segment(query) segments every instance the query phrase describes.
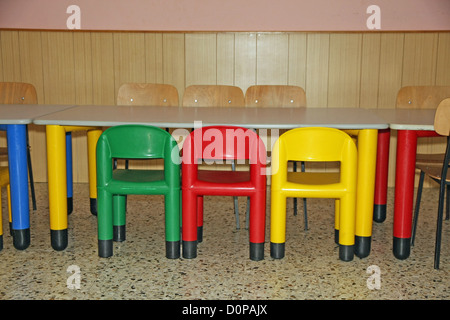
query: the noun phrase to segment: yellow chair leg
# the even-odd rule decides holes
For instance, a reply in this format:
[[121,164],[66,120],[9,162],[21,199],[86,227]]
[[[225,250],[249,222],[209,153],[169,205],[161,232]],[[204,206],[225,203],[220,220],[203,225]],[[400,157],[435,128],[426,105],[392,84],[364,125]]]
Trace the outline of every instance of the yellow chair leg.
[[286,228],[286,197],[278,190],[272,189],[271,194],[271,221],[270,225],[271,249],[271,254],[272,258],[279,259],[284,257],[284,253]]

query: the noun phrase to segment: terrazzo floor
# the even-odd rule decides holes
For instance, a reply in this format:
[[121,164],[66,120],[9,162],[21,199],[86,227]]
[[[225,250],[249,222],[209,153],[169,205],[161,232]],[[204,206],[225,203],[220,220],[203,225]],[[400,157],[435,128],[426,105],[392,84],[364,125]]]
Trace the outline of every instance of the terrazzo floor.
[[[31,245],[24,251],[14,249],[8,230],[5,201],[3,201],[4,247],[0,254],[0,300],[243,300],[448,300],[450,296],[450,221],[444,221],[443,241],[440,271],[433,268],[434,244],[438,193],[436,189],[425,189],[416,243],[408,260],[397,260],[392,253],[392,229],[393,189],[389,190],[388,216],[384,223],[374,223],[371,254],[367,258],[344,262],[338,260],[338,249],[334,242],[334,200],[308,199],[309,230],[304,230],[302,205],[299,201],[300,214],[295,217],[292,213],[292,201],[288,201],[286,256],[280,260],[270,259],[269,244],[269,218],[267,224],[265,260],[257,262],[248,259],[248,234],[246,229],[236,230],[232,199],[228,197],[206,197],[205,204],[204,240],[198,247],[198,258],[190,260],[182,259],[170,260],[165,258],[163,206],[163,198],[159,196],[128,196],[127,241],[114,244],[114,256],[110,258],[99,258],[97,252],[97,220],[89,211],[88,184],[75,184],[74,211],[69,217],[69,245],[65,251],[54,251],[50,245],[47,183],[36,183],[38,209],[31,213]],[[240,199],[241,224],[244,224],[245,199]],[[375,283],[372,270],[378,270],[380,283]],[[6,200],[4,191],[1,196]]]

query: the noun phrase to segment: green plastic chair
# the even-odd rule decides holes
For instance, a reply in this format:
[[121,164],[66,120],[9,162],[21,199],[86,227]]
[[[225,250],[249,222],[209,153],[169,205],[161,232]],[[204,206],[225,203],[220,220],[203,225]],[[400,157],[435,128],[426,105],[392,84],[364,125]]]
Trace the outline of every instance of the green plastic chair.
[[[98,252],[100,257],[109,257],[113,255],[113,241],[125,241],[126,195],[165,195],[165,221],[166,257],[172,259],[180,258],[180,166],[179,149],[176,142],[169,133],[162,129],[156,127],[144,125],[120,125],[105,130],[100,137],[97,144],[97,184],[98,196],[97,200],[98,236]],[[164,159],[164,170],[113,169],[113,161],[115,159]]]

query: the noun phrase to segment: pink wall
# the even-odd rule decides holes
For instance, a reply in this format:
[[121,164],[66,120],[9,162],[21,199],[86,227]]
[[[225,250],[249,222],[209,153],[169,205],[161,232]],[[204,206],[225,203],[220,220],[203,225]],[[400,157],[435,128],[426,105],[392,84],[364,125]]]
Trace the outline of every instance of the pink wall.
[[380,9],[381,31],[431,31],[450,30],[450,0],[0,0],[0,29],[68,29],[67,21],[71,14],[66,12],[69,5],[77,5],[81,9],[80,22],[81,30],[134,30],[157,31],[368,31],[367,21],[371,14],[366,12],[369,5],[377,5]]

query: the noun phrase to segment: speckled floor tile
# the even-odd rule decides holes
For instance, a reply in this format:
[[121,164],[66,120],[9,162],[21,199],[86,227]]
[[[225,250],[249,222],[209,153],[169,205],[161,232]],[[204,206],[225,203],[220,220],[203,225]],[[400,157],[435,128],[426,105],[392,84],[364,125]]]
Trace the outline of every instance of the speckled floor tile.
[[[47,184],[37,183],[38,209],[31,213],[31,246],[23,251],[14,249],[8,230],[5,202],[3,200],[4,248],[0,253],[0,300],[13,300],[89,299],[96,300],[128,299],[137,300],[241,300],[279,300],[327,300],[331,299],[350,300],[385,300],[450,299],[450,222],[445,220],[444,227],[440,270],[433,269],[434,244],[437,206],[437,189],[426,189],[424,193],[416,244],[407,260],[397,260],[392,253],[392,231],[393,189],[389,190],[388,216],[385,222],[373,224],[372,250],[369,257],[342,263],[338,258],[338,249],[334,242],[333,200],[308,199],[309,229],[304,231],[302,203],[298,217],[292,215],[292,201],[288,201],[286,256],[280,260],[270,259],[269,244],[269,222],[268,218],[264,261],[255,262],[248,259],[248,234],[245,229],[235,230],[232,198],[225,197],[205,197],[204,241],[198,246],[198,258],[190,260],[182,259],[170,260],[165,258],[163,198],[158,196],[129,196],[127,219],[127,238],[125,242],[114,244],[114,256],[106,259],[97,257],[97,219],[89,211],[88,184],[75,184],[74,211],[69,217],[69,244],[66,250],[58,252],[50,247]],[[372,273],[368,273],[369,266],[376,266],[380,272],[380,287],[368,288]],[[72,265],[79,270],[79,289],[68,287],[75,274],[67,271]],[[240,199],[241,224],[243,224],[246,199]]]

